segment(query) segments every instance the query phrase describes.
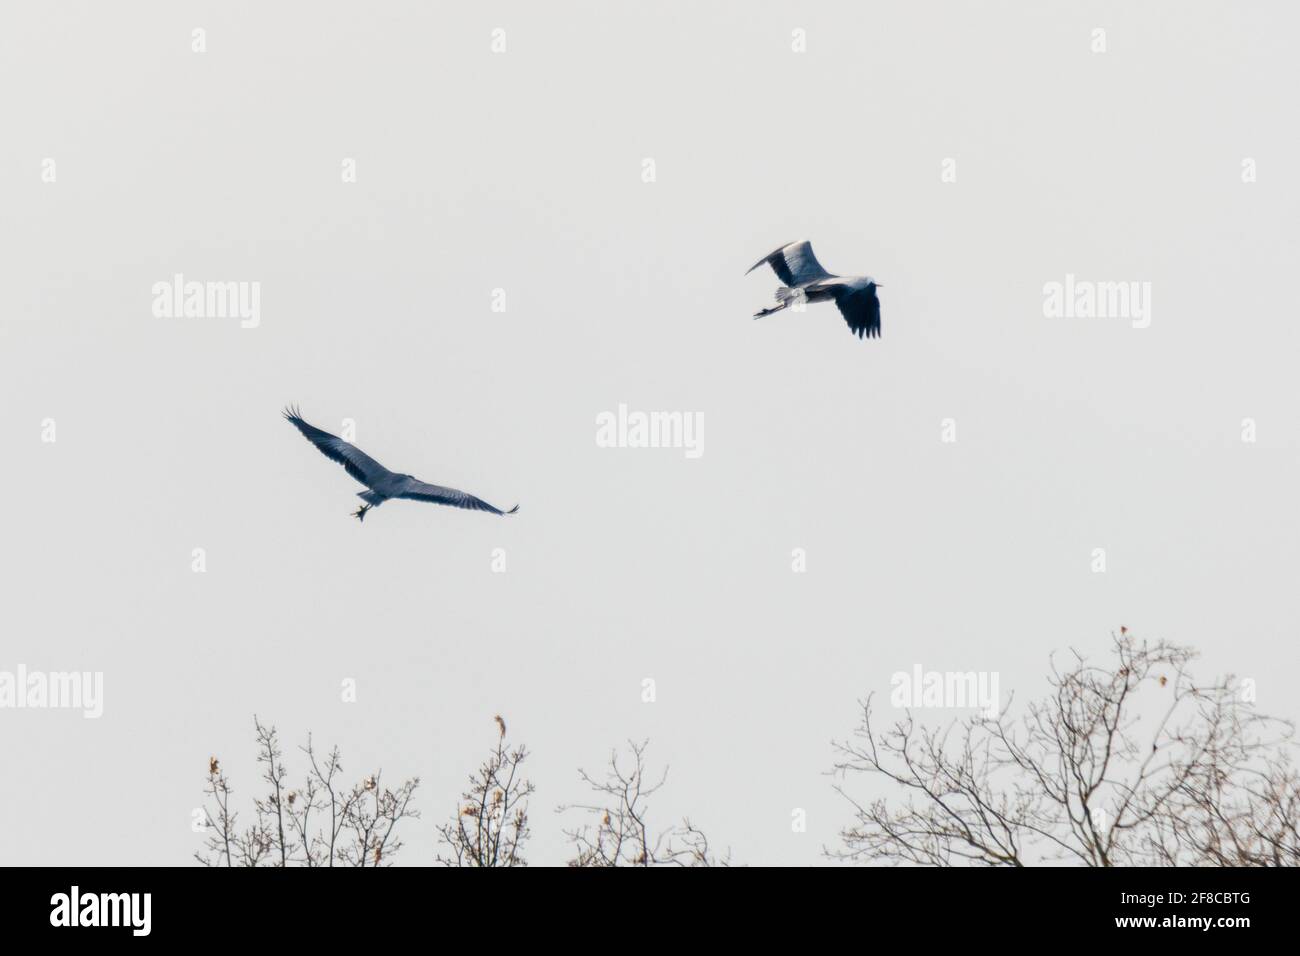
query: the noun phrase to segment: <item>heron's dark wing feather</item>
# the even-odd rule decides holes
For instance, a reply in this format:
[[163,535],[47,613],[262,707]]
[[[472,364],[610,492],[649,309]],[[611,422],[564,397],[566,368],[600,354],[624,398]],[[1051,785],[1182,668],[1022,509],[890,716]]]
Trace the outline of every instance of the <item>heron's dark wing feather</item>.
[[747,270],[746,275],[765,264],[770,264],[782,282],[787,286],[793,284],[793,277],[782,253],[788,244],[762,258]]
[[342,464],[349,475],[363,484],[370,485],[391,474],[386,468],[350,443],[308,423],[302,418],[296,408],[286,408],[283,413],[286,419],[292,424],[327,457]]
[[471,494],[452,488],[430,484],[413,479],[407,489],[395,497],[436,503],[464,509],[485,511],[497,515],[512,514],[518,511],[518,505],[508,511],[503,511]]
[[861,289],[852,290],[836,296],[836,304],[844,317],[852,333],[860,337],[881,337],[881,324],[880,305],[876,292],[876,286],[873,284]]
[[765,263],[770,264],[782,283],[788,286],[801,286],[814,281],[831,276],[820,264],[813,253],[810,242],[806,240],[787,244],[762,259],[751,268],[749,272]]

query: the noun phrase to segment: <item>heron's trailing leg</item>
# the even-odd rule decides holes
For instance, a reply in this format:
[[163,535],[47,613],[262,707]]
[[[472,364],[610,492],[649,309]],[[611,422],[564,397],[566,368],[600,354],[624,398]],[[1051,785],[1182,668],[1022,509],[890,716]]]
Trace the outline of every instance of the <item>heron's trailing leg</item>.
[[803,297],[803,293],[796,289],[783,286],[776,290],[775,296],[779,304],[773,307],[761,310],[752,317],[756,318],[763,317],[787,308]]
[[371,509],[371,505],[367,504],[359,507],[359,509],[350,515],[359,519],[358,520],[363,522],[366,512]]

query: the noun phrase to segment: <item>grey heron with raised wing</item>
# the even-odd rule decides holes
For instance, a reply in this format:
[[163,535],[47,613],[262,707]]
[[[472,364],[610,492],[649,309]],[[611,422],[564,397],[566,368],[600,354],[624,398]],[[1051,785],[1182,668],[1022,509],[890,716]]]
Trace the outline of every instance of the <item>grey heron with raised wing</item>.
[[754,315],[755,319],[778,312],[802,301],[812,302],[834,300],[853,334],[859,337],[879,337],[881,333],[880,305],[876,291],[879,284],[869,276],[852,277],[834,275],[827,272],[815,258],[809,241],[805,240],[785,245],[761,259],[747,271],[747,275],[765,263],[770,265],[783,284],[776,291],[777,306],[761,310]]

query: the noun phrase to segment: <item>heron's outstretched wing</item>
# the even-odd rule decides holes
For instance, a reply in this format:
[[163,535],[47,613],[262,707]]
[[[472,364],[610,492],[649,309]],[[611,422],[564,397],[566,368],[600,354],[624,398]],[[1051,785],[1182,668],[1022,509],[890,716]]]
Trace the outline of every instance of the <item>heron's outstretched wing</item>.
[[837,295],[835,300],[852,333],[860,337],[881,337],[881,324],[880,305],[876,292],[876,287],[874,283],[863,288],[851,290]]
[[475,496],[456,489],[430,484],[412,479],[407,489],[395,497],[430,502],[471,510],[486,511],[496,515],[513,514],[519,510],[518,504],[508,511],[503,511]]
[[372,485],[377,481],[392,474],[379,463],[348,442],[308,423],[301,417],[297,408],[289,407],[283,410],[284,417],[327,457],[343,465],[348,474],[363,484]]
[[775,251],[762,259],[748,270],[747,274],[765,263],[770,264],[782,282],[787,286],[801,286],[813,281],[830,277],[814,256],[810,242],[805,240],[788,244]]

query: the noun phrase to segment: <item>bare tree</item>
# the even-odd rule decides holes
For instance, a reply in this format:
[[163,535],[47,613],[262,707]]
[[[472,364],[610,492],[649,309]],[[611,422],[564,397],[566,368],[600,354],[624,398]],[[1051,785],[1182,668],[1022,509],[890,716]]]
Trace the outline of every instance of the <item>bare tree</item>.
[[725,866],[729,864],[729,852],[720,858],[712,853],[706,836],[687,819],[667,830],[653,833],[646,821],[648,811],[647,800],[662,788],[667,778],[667,766],[657,778],[647,776],[644,756],[648,741],[637,743],[629,740],[630,756],[621,762],[617,751],[612,752],[603,779],[597,779],[580,769],[579,774],[595,795],[593,802],[561,806],[558,813],[578,812],[595,821],[565,832],[575,848],[575,855],[568,865],[580,867],[648,866]]
[[[910,712],[884,732],[873,729],[871,699],[862,702],[863,718],[851,741],[837,743],[836,788],[854,807],[854,823],[841,832],[843,846],[826,852],[837,858],[937,865],[974,864],[1019,866],[1062,861],[1091,866],[1169,865],[1218,866],[1300,865],[1300,788],[1291,758],[1292,725],[1257,713],[1233,677],[1199,685],[1187,670],[1193,651],[1167,643],[1139,643],[1123,629],[1114,642],[1115,661],[1108,667],[1094,665],[1075,652],[1067,669],[1051,668],[1049,696],[1028,704],[1020,720],[1010,719],[1010,704],[995,717],[977,716],[933,730],[916,724]],[[859,802],[847,793],[848,778],[864,773],[902,789],[902,801]]]
[[379,770],[351,786],[342,782],[343,769],[338,748],[319,760],[310,737],[301,750],[310,765],[303,786],[291,789],[275,727],[262,725],[254,716],[259,763],[263,765],[262,779],[269,788],[266,794],[253,800],[253,823],[241,829],[238,824],[238,812],[231,809],[232,789],[217,757],[211,757],[205,793],[211,802],[203,808],[209,832],[203,850],[194,855],[206,866],[388,866],[403,844],[396,832],[399,821],[420,816],[410,805],[419,778],[406,780],[394,791],[383,787]]
[[527,802],[535,787],[520,772],[528,754],[525,747],[507,748],[505,722],[499,715],[494,718],[498,728],[498,739],[488,758],[469,779],[469,789],[464,792],[456,815],[451,822],[438,826],[439,842],[447,851],[438,853],[437,860],[445,866],[464,867],[514,867],[527,865],[521,851],[530,834]]

